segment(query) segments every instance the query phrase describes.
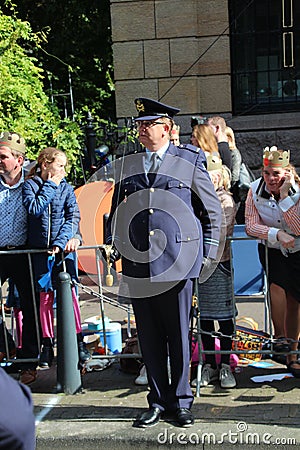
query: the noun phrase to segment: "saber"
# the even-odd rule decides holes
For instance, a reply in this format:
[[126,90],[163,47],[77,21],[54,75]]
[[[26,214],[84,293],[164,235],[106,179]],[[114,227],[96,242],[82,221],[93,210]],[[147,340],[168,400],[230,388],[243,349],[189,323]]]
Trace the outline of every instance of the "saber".
[[113,280],[114,282],[113,276],[111,273],[111,269],[112,263],[110,262],[110,258],[112,247],[112,245],[104,245],[106,255],[107,269],[106,281],[106,285],[109,287],[113,286]]

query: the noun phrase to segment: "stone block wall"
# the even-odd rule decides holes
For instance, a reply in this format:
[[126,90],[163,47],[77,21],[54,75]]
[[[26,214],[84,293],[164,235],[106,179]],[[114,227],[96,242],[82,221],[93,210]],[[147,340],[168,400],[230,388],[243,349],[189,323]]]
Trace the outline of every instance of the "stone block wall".
[[188,142],[191,134],[191,116],[200,116],[222,115],[235,132],[237,143],[245,159],[252,168],[260,167],[262,149],[267,145],[277,145],[291,150],[293,162],[300,167],[300,112],[292,113],[232,117],[230,54],[228,14],[228,0],[111,0],[111,14],[114,66],[114,77],[116,93],[116,113],[120,121],[126,117],[134,117],[136,113],[133,101],[138,96],[154,98],[175,106],[181,109],[176,122],[180,124],[182,142]]
[[230,82],[230,60],[228,32],[222,33],[228,26],[227,2],[220,0],[111,0],[111,12],[114,66],[114,75],[116,90],[116,105],[117,117],[133,116],[135,112],[133,98],[138,96],[151,97],[172,103],[181,109],[181,115],[201,113],[209,107],[213,111],[231,111]]

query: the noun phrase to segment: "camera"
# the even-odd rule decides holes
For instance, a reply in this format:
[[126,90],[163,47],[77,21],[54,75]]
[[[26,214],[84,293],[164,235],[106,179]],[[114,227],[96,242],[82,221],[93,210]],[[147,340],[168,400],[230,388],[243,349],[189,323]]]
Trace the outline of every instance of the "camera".
[[191,116],[191,126],[192,128],[197,125],[205,124],[207,121],[207,117],[200,116],[198,117],[193,116],[192,118]]

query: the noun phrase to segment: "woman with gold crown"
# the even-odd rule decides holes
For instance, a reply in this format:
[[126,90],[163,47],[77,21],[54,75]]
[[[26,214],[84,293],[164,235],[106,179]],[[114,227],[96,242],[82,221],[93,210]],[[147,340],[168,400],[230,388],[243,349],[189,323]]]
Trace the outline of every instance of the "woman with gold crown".
[[[300,285],[299,281],[300,257],[300,181],[295,169],[290,163],[290,151],[278,150],[276,146],[264,148],[262,177],[252,183],[247,198],[245,216],[247,234],[266,241],[268,246],[268,279],[270,288],[271,308],[271,313],[274,330],[275,343],[273,347],[276,353],[287,353],[297,350],[300,330]],[[295,354],[288,354],[286,360],[289,371],[296,377],[300,377],[300,362]],[[258,246],[260,260],[264,268],[266,268],[265,253],[265,245],[261,242]]]

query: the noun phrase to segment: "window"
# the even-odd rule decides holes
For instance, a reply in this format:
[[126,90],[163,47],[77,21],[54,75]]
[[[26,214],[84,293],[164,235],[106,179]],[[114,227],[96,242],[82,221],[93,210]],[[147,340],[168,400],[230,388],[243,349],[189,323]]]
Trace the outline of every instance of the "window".
[[229,0],[232,84],[233,114],[255,114],[269,112],[279,112],[299,110],[300,104],[300,0]]

